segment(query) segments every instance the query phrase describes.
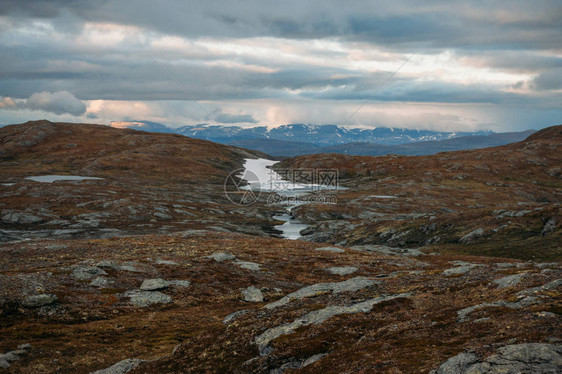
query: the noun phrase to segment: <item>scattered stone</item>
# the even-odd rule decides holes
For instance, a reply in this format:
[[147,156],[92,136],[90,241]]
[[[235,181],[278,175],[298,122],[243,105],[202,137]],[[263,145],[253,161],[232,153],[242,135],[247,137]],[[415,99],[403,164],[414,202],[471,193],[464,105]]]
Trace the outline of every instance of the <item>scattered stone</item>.
[[32,348],[32,345],[28,343],[24,343],[26,344],[22,344],[17,347],[20,350],[28,350]]
[[146,291],[152,291],[161,290],[167,288],[170,284],[169,282],[164,280],[160,278],[157,278],[153,279],[145,279],[140,287],[141,290]]
[[245,301],[250,302],[262,302],[264,301],[264,297],[260,289],[257,288],[253,286],[250,286],[241,292],[243,296]]
[[493,280],[493,283],[497,284],[499,289],[504,288],[513,287],[517,285],[527,274],[525,273],[518,273],[520,274],[515,274],[511,275],[501,278]]
[[239,317],[249,312],[249,310],[241,310],[232,313],[226,316],[223,320],[223,324],[227,325],[229,324]]
[[213,259],[218,262],[235,260],[236,258],[233,254],[221,252],[217,253],[215,253],[206,257]]
[[292,300],[315,296],[330,292],[335,294],[345,292],[353,292],[373,285],[377,283],[376,281],[363,277],[355,277],[345,281],[333,283],[320,283],[305,287],[287,295],[277,301],[267,304],[264,308],[273,309],[287,304]]
[[137,272],[139,271],[136,266],[138,265],[138,263],[132,262],[127,262],[120,264],[117,263],[112,261],[108,261],[104,260],[104,261],[97,262],[96,267],[103,268],[107,268],[112,269],[118,271],[122,271]]
[[144,363],[144,361],[139,359],[125,359],[105,369],[98,370],[90,374],[124,374],[129,372],[138,367]]
[[541,235],[545,236],[546,235],[550,233],[555,231],[556,229],[557,222],[555,218],[553,217],[546,222],[541,233]]
[[141,307],[145,307],[149,306],[153,304],[164,304],[172,302],[172,298],[169,296],[157,291],[134,291],[129,293],[128,293],[131,303],[137,306]]
[[347,306],[329,306],[325,308],[308,313],[298,318],[292,322],[271,328],[263,332],[262,334],[255,338],[254,342],[258,347],[261,354],[269,352],[268,347],[271,341],[281,336],[292,334],[298,328],[312,324],[320,324],[328,319],[338,315],[345,314],[365,313],[370,311],[374,305],[390,300],[409,297],[409,293],[395,295],[378,297]]
[[465,244],[469,244],[475,241],[483,236],[484,232],[482,228],[479,228],[467,234],[460,239],[459,242]]
[[352,274],[358,271],[357,267],[348,266],[346,267],[331,267],[324,270],[328,272],[335,275],[347,275]]
[[46,294],[38,294],[40,295],[35,295],[27,296],[24,300],[22,304],[24,307],[31,308],[36,308],[49,305],[52,304],[58,300],[57,296],[56,295]]
[[321,251],[337,253],[342,253],[346,252],[342,249],[335,247],[320,247],[322,248],[317,248],[314,250]]
[[106,275],[107,273],[103,270],[96,266],[78,265],[74,265],[70,267],[74,270],[73,271],[70,276],[78,280],[88,280],[101,275]]
[[462,353],[450,358],[436,370],[431,372],[434,374],[467,374],[472,373],[476,374],[495,373],[518,373],[549,374],[562,372],[562,345],[555,345],[540,343],[525,343],[504,346],[498,349],[496,354],[490,356],[484,359],[480,358],[472,353]]

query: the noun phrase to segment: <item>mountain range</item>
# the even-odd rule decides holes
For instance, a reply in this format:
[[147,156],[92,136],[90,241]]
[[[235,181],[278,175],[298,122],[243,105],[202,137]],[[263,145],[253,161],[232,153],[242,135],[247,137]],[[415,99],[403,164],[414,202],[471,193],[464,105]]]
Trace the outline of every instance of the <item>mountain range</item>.
[[290,157],[308,154],[325,153],[336,153],[375,156],[389,154],[416,155],[427,155],[445,151],[490,147],[502,145],[523,140],[535,131],[533,130],[520,132],[496,133],[489,131],[459,132],[442,132],[438,131],[380,127],[372,129],[352,128],[335,125],[320,125],[290,124],[272,128],[261,126],[248,128],[203,124],[172,129],[162,124],[146,121],[132,121],[128,122],[110,122],[111,127],[133,129],[154,132],[176,133],[190,137],[256,150],[278,157]]

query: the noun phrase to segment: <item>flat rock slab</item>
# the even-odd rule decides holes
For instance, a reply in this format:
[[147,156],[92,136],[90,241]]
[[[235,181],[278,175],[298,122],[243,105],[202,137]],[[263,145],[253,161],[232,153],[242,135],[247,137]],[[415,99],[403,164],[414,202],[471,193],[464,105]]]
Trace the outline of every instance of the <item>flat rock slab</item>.
[[237,259],[235,258],[237,257],[232,254],[223,252],[218,252],[220,253],[215,253],[211,255],[207,256],[207,257],[212,259],[218,262],[229,261]]
[[346,267],[333,267],[325,269],[324,270],[332,274],[337,275],[347,275],[352,274],[358,271],[357,267],[348,266]]
[[397,295],[377,297],[355,304],[343,306],[329,306],[325,308],[313,311],[298,318],[292,322],[271,328],[265,331],[260,335],[255,338],[254,342],[258,347],[262,355],[267,354],[267,348],[271,341],[281,336],[291,334],[297,329],[303,326],[314,324],[319,325],[328,319],[338,315],[346,314],[365,313],[370,311],[374,305],[393,299],[409,297],[411,295],[406,293]]
[[476,374],[493,373],[520,373],[549,374],[562,372],[562,344],[555,345],[539,343],[526,343],[522,344],[510,345],[499,348],[495,354],[483,359],[472,353],[462,353],[450,358],[445,362],[436,370],[432,371],[433,374],[467,374],[472,373]]
[[294,292],[287,295],[275,302],[269,303],[264,307],[268,309],[273,309],[287,304],[292,300],[315,296],[326,293],[330,293],[353,292],[373,285],[377,283],[377,281],[364,277],[355,277],[345,281],[333,283],[320,283],[304,287]]
[[146,307],[155,304],[166,304],[172,302],[172,298],[169,296],[162,293],[158,291],[134,291],[127,294],[130,298],[131,303],[136,306],[142,307]]
[[478,264],[464,263],[458,263],[456,267],[450,268],[445,270],[442,274],[446,276],[450,276],[459,275],[465,274],[469,272],[473,269],[479,267],[483,266]]
[[513,287],[517,285],[527,274],[525,273],[518,273],[520,274],[515,274],[493,280],[493,283],[497,285],[499,289],[504,288]]
[[335,247],[320,247],[322,248],[317,248],[314,250],[318,251],[322,251],[336,253],[343,253],[345,252],[343,249]]
[[140,287],[141,290],[146,291],[152,291],[161,290],[167,288],[171,284],[167,281],[163,279],[159,278],[154,278],[156,279],[148,279],[144,280]]
[[140,366],[144,361],[137,359],[126,359],[119,362],[105,369],[98,370],[90,374],[123,374],[127,373]]

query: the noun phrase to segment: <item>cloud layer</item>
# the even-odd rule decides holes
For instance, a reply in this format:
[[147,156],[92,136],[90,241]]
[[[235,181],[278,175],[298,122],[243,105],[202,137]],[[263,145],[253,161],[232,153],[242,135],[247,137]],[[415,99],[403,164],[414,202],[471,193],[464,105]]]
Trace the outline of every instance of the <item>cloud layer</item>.
[[[417,1],[375,2],[352,1],[343,3],[336,1],[307,2],[217,1],[212,2],[167,0],[157,2],[142,0],[133,5],[127,1],[5,1],[0,4],[0,45],[3,51],[3,62],[0,66],[0,122],[6,123],[33,118],[38,110],[54,114],[54,119],[99,122],[134,119],[158,121],[177,126],[211,121],[207,112],[219,123],[249,125],[255,124],[278,125],[284,122],[341,123],[361,105],[366,103],[349,124],[360,126],[380,126],[399,124],[405,127],[435,128],[449,125],[453,129],[489,128],[496,130],[539,128],[561,122],[562,77],[562,6],[552,1],[514,1],[509,4],[486,2]],[[384,87],[379,87],[408,57],[411,61]]]

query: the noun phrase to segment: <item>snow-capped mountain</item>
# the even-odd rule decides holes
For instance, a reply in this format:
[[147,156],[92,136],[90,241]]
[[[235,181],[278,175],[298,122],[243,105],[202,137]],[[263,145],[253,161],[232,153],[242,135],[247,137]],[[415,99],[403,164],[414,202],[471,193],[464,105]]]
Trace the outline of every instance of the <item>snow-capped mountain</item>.
[[168,127],[162,124],[154,122],[146,121],[114,121],[109,124],[111,127],[123,129],[127,128],[132,129],[150,132],[175,133],[174,129]]
[[427,130],[419,130],[392,128],[379,128],[369,129],[344,127],[336,125],[322,125],[288,124],[268,129],[264,126],[245,128],[234,126],[202,125],[179,127],[175,132],[191,137],[200,138],[221,143],[229,143],[233,141],[253,139],[266,139],[305,142],[324,146],[360,142],[392,145],[423,141],[431,141],[471,135],[489,135],[492,131],[460,132],[442,132]]
[[194,138],[209,140],[214,142],[231,144],[233,142],[254,139],[267,139],[283,141],[310,143],[321,146],[328,146],[352,143],[371,143],[387,145],[394,145],[425,141],[434,141],[472,135],[490,135],[492,131],[460,132],[443,132],[427,130],[417,130],[398,128],[388,128],[382,127],[371,129],[345,127],[337,125],[323,125],[289,124],[271,128],[264,126],[245,128],[237,126],[227,126],[202,124],[185,126],[173,129],[161,124],[147,121],[132,121],[128,122],[111,122],[111,127],[128,128],[156,132],[173,132]]

